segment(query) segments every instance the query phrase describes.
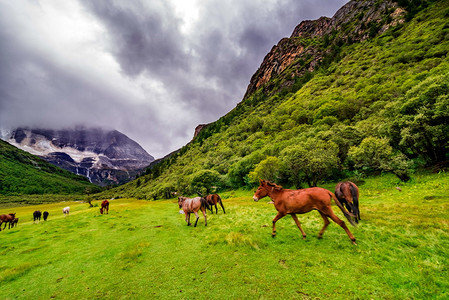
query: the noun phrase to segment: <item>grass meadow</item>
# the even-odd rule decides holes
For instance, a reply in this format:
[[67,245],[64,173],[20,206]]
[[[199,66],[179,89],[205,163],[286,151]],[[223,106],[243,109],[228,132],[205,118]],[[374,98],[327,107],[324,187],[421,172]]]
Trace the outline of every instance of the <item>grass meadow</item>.
[[[316,238],[323,222],[317,211],[298,216],[308,236],[304,241],[291,217],[286,217],[277,222],[277,237],[271,238],[271,221],[277,212],[267,198],[254,203],[251,191],[230,191],[222,194],[227,213],[208,214],[208,227],[201,216],[197,228],[187,227],[174,199],[163,201],[147,201],[132,199],[111,200],[109,215],[100,215],[98,207],[89,208],[87,203],[69,202],[16,207],[0,207],[0,213],[16,212],[20,219],[18,227],[0,232],[0,289],[1,299],[265,299],[449,299],[449,178],[446,173],[415,175],[413,181],[400,186],[402,192],[396,189],[398,181],[390,175],[367,179],[365,184],[360,185],[361,221],[358,227],[349,227],[357,239],[358,246],[352,245],[345,232],[332,222],[321,240]],[[50,211],[49,221],[33,225],[32,212],[37,209]],[[61,209],[67,205],[71,205],[71,215],[64,217]],[[333,207],[338,216],[343,217],[337,206]],[[332,190],[335,183],[323,186]]]

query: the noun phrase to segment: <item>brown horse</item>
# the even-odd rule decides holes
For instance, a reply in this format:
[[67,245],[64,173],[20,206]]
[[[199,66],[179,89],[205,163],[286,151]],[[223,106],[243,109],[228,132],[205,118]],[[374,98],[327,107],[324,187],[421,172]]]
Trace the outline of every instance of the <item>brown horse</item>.
[[107,215],[108,214],[109,206],[109,201],[107,200],[103,200],[101,204],[100,212],[102,215],[104,211]]
[[12,228],[17,227],[18,222],[19,218],[14,218],[10,223],[8,226],[8,228]]
[[359,220],[361,220],[360,216],[359,205],[359,191],[358,187],[354,183],[350,181],[340,182],[336,185],[335,191],[335,195],[342,204],[346,207],[348,211],[355,215],[355,221],[357,224]]
[[276,235],[275,223],[281,218],[288,214],[292,216],[304,239],[307,237],[301,226],[296,214],[301,214],[309,212],[312,210],[318,210],[324,221],[324,225],[319,233],[318,238],[322,238],[323,233],[329,224],[329,217],[336,223],[343,228],[351,240],[353,244],[356,244],[356,240],[343,221],[336,216],[331,207],[331,202],[332,198],[342,211],[350,223],[354,225],[350,217],[354,216],[344,208],[332,192],[322,188],[317,187],[295,190],[284,189],[280,186],[264,180],[260,180],[260,185],[252,198],[256,201],[268,196],[274,201],[274,205],[278,212],[276,216],[273,220],[272,237]]
[[203,214],[205,221],[205,226],[207,226],[207,224],[206,209],[210,209],[210,208],[205,198],[201,197],[190,198],[182,197],[178,197],[178,204],[180,209],[182,208],[184,212],[185,216],[185,221],[187,222],[187,226],[191,226],[190,219],[190,213],[194,213],[196,217],[196,221],[194,227],[196,227],[199,218],[198,211],[201,210]]
[[225,210],[222,201],[221,197],[217,194],[210,194],[206,196],[206,199],[207,201],[210,206],[210,210],[213,215],[213,205],[215,206],[216,212],[218,215],[217,203],[219,203],[222,208],[224,213],[225,213]]
[[14,220],[16,213],[12,213],[8,214],[0,215],[0,232],[1,230],[1,224],[4,223],[5,223],[3,230],[6,228],[6,224],[8,223],[10,227],[11,226],[11,222]]

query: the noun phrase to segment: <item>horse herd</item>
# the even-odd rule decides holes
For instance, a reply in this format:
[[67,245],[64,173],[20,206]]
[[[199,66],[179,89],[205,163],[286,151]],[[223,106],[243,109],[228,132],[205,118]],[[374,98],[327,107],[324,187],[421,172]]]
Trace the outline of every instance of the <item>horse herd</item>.
[[[11,214],[6,214],[0,215],[0,231],[2,230],[1,227],[1,223],[5,223],[3,230],[5,229],[7,224],[8,224],[8,229],[16,227],[19,219],[17,218],[16,217],[16,213],[9,213]],[[44,221],[47,221],[50,212],[46,211],[42,212],[38,210],[37,210],[33,212],[33,223],[38,222],[42,219],[40,218],[43,217]],[[101,204],[100,211],[101,214],[105,213],[108,214],[109,208],[109,201],[107,200],[103,200]],[[64,215],[65,216],[69,215],[70,211],[70,207],[69,206],[62,208],[62,211]]]
[[[295,190],[285,189],[281,186],[265,180],[260,180],[260,184],[253,197],[255,202],[265,197],[270,197],[275,207],[278,212],[272,222],[272,237],[276,237],[276,229],[275,224],[278,220],[287,215],[291,215],[305,240],[306,235],[296,215],[306,213],[316,209],[324,220],[324,225],[317,236],[321,239],[325,230],[330,223],[329,218],[343,228],[354,245],[357,241],[344,222],[336,216],[331,207],[331,199],[338,206],[352,226],[356,226],[360,219],[359,202],[359,194],[358,187],[352,182],[348,181],[337,183],[335,190],[335,194],[326,189],[317,187]],[[191,213],[195,213],[196,219],[194,226],[196,227],[199,219],[198,211],[201,210],[205,220],[205,226],[207,226],[206,208],[213,212],[211,205],[215,205],[217,214],[217,203],[219,203],[225,212],[220,196],[216,194],[212,194],[205,197],[185,198],[187,197],[178,197],[178,207],[184,211],[186,224],[190,226],[190,217]]]
[[[348,181],[337,183],[335,190],[335,194],[328,190],[323,188],[315,187],[297,190],[285,189],[281,186],[265,180],[260,180],[260,184],[253,197],[254,201],[258,201],[263,198],[268,196],[272,201],[278,213],[272,221],[272,236],[276,237],[276,229],[275,225],[278,220],[287,215],[291,215],[305,240],[306,235],[296,215],[306,213],[316,209],[319,212],[324,222],[324,225],[317,236],[321,239],[324,232],[330,223],[329,218],[343,228],[354,245],[357,241],[344,222],[336,216],[331,207],[332,199],[342,212],[351,225],[356,226],[360,219],[359,202],[359,194],[358,187],[352,182]],[[215,206],[215,212],[218,213],[217,203],[221,206],[224,213],[226,213],[221,197],[217,194],[211,194],[204,197],[200,196],[194,198],[178,197],[178,205],[185,215],[185,220],[188,226],[191,226],[190,217],[192,213],[196,216],[194,227],[196,227],[199,219],[198,211],[201,210],[205,220],[205,226],[207,226],[207,220],[206,209],[209,209],[213,215],[213,206]],[[1,224],[5,222],[4,229],[8,223],[10,228],[17,226],[18,220],[15,213],[0,216],[0,232],[1,230]],[[109,208],[109,201],[105,200],[101,202],[100,214],[104,213],[108,214]],[[33,212],[33,220],[39,222],[42,215],[40,211]],[[65,207],[63,210],[64,215],[68,215],[70,211],[70,207]],[[43,215],[44,220],[47,220],[49,213],[44,210]]]

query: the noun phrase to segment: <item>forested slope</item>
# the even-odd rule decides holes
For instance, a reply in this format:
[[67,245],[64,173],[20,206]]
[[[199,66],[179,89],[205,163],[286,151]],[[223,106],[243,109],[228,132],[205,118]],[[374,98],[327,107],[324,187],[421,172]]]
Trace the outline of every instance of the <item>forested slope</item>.
[[[408,11],[403,21],[382,32],[381,24],[357,23],[357,19],[364,20],[364,10],[354,17],[349,24],[339,28],[364,28],[369,33],[366,38],[354,41],[342,32],[334,32],[330,35],[310,37],[303,44],[316,49],[323,49],[319,61],[309,55],[292,61],[290,65],[252,93],[248,94],[236,108],[201,131],[193,141],[168,158],[147,170],[147,174],[127,184],[106,192],[117,195],[150,199],[170,196],[170,192],[191,193],[198,191],[208,192],[213,188],[237,188],[254,184],[261,177],[289,186],[304,187],[318,184],[324,180],[356,179],[372,173],[393,172],[400,180],[408,180],[416,168],[439,165],[443,167],[448,159],[449,119],[449,1],[397,1]],[[298,68],[309,67],[313,60],[316,64],[312,71],[302,71]],[[383,1],[375,1],[379,8],[389,10],[381,5]],[[290,37],[297,42],[301,42],[301,37]]]

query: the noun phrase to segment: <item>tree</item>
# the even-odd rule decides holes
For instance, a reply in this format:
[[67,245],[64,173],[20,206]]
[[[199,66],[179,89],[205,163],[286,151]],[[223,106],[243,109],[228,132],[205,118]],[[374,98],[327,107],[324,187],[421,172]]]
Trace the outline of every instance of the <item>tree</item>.
[[389,140],[385,138],[368,137],[363,139],[359,146],[354,146],[349,149],[348,156],[349,159],[354,162],[354,168],[369,169],[394,173],[397,177],[403,181],[408,181],[410,178],[408,173],[411,163],[402,153],[394,153],[392,148],[389,144]]
[[217,171],[211,170],[202,170],[196,173],[195,173],[192,179],[190,184],[190,188],[192,193],[200,193],[204,196],[206,196],[205,193],[208,194],[212,191],[212,187],[215,186],[221,186],[222,182],[220,176],[220,175]]
[[287,165],[287,171],[290,175],[293,182],[297,187],[300,187],[301,180],[304,179],[310,187],[317,186],[318,182],[330,174],[333,169],[338,167],[339,162],[338,153],[338,147],[334,142],[319,140],[314,138],[310,138],[305,141],[297,145],[286,148],[281,154],[282,160]]
[[256,166],[254,170],[249,173],[249,178],[251,183],[258,183],[259,179],[263,179],[274,182],[278,182],[280,174],[282,162],[276,157],[272,156],[268,156],[267,158],[263,160]]

